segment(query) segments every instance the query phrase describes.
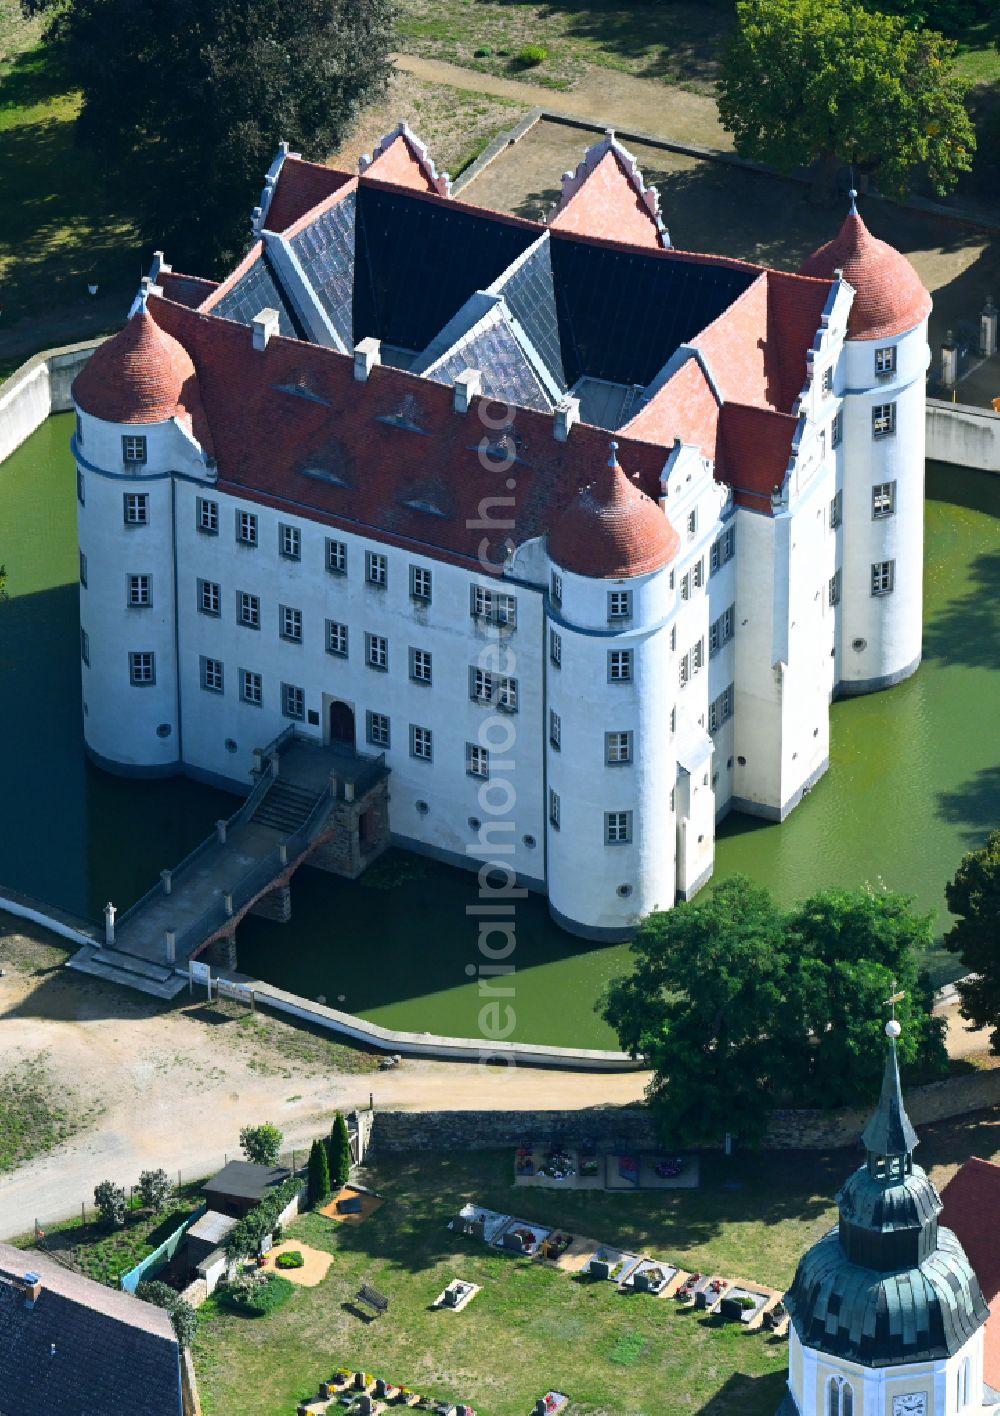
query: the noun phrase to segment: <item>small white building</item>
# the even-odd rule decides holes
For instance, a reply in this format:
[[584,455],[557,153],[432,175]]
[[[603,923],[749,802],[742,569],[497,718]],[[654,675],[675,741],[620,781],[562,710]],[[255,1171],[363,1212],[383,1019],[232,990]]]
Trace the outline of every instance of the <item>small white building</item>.
[[283,149],[268,174],[249,254],[221,285],[176,273],[158,256],[125,328],[98,350],[75,382],[85,742],[94,761],[113,771],[141,775],[179,772],[245,790],[257,748],[288,726],[356,751],[386,754],[393,838],[413,849],[474,869],[492,863],[548,896],[556,920],[584,937],[624,939],[644,914],[692,895],[713,872],[715,822],[732,808],[781,821],[828,767],[830,699],[890,686],[920,663],[926,321],[931,302],[908,261],[869,234],[853,206],[839,235],[795,275],[674,248],[631,156],[611,135],[588,151],[546,225],[459,203],[416,139],[401,126],[353,176],[304,162]]

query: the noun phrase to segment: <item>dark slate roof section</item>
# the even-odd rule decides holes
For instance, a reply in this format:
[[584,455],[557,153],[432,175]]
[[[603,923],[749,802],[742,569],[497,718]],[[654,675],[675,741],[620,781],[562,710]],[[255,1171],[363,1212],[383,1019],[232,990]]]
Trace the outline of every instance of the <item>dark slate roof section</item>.
[[943,1226],[938,1232],[938,1247],[921,1265],[886,1274],[848,1262],[834,1229],[804,1255],[785,1301],[802,1344],[872,1368],[944,1358],[955,1354],[984,1324],[990,1314],[978,1282],[957,1238]]
[[637,412],[644,398],[644,390],[640,387],[620,384],[584,377],[574,386],[572,393],[580,400],[580,418],[584,422],[613,431],[627,423]]
[[353,315],[355,267],[355,236],[357,201],[356,193],[350,192],[290,238],[290,245],[319,301],[349,351],[355,344]]
[[545,232],[537,242],[492,288],[503,295],[514,317],[522,327],[544,363],[554,383],[563,389],[567,388],[559,331],[553,276],[549,233]]
[[236,1199],[259,1201],[268,1190],[290,1178],[290,1170],[280,1167],[271,1167],[240,1161],[231,1161],[202,1187],[206,1195],[219,1195]]
[[406,349],[422,350],[476,290],[485,290],[537,237],[537,228],[455,203],[361,181],[358,195],[354,319],[355,342],[369,336]]
[[862,1141],[869,1154],[881,1157],[896,1157],[910,1154],[919,1143],[917,1135],[907,1115],[902,1095],[895,1042],[890,1040],[879,1103],[862,1136]]
[[302,339],[306,336],[271,267],[266,253],[262,253],[231,289],[226,292],[212,307],[212,314],[249,326],[262,309],[269,308],[276,309],[279,314],[279,333],[287,337]]
[[677,348],[715,320],[759,276],[759,269],[599,244],[552,230],[550,242],[563,364],[568,387],[585,375],[617,383],[647,385]]
[[[167,1312],[63,1268],[41,1253],[20,1251],[0,1243],[0,1410],[7,1416],[118,1416],[131,1411],[147,1416],[182,1416],[179,1350]],[[41,1289],[32,1309],[25,1308],[24,1275],[28,1270],[40,1275]]]
[[502,302],[463,339],[427,370],[427,376],[452,385],[458,373],[471,369],[480,370],[482,384],[481,391],[485,396],[542,412],[550,412],[554,404],[511,327],[505,307]]

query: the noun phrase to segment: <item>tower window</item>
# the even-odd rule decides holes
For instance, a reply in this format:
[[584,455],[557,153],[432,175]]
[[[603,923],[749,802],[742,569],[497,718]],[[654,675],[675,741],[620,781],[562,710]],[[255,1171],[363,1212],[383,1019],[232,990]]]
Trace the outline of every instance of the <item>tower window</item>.
[[875,405],[872,410],[872,433],[874,440],[894,435],[896,428],[896,406],[894,402],[881,405]]
[[562,642],[560,634],[555,629],[550,629],[549,636],[549,655],[551,664],[557,668],[561,667]]
[[560,821],[561,803],[559,795],[554,790],[549,789],[549,821],[553,828],[557,830],[560,829]]
[[875,349],[875,372],[878,377],[893,373],[896,368],[896,347],[885,347]]
[[155,680],[155,657],[152,651],[135,651],[128,654],[130,683],[134,686],[144,686],[153,684]]
[[697,526],[697,508],[690,511],[687,515],[686,524],[686,530],[688,539],[692,538],[696,534]]
[[613,682],[627,682],[632,680],[632,650],[613,650],[608,652],[608,679]]
[[552,747],[557,750],[561,750],[561,717],[554,710],[550,710],[549,717],[549,740]]
[[823,395],[828,396],[833,392],[833,370],[832,366],[827,366],[823,371],[821,384]]
[[563,586],[562,576],[557,572],[552,570],[550,580],[550,597],[554,606],[561,607],[562,602]]
[[126,526],[147,526],[149,521],[148,493],[124,493],[123,498],[123,508],[124,522]]
[[630,843],[632,838],[632,811],[617,811],[605,813],[605,843],[610,844],[623,844]]
[[871,570],[871,594],[875,596],[884,595],[892,592],[894,584],[894,560],[888,560],[872,564]]
[[835,606],[840,603],[841,595],[841,570],[837,569],[832,577],[830,577],[828,584],[828,602],[830,606]]
[[835,529],[841,525],[842,521],[842,508],[843,500],[842,491],[838,490],[832,499],[830,505],[830,525],[831,529]]
[[125,435],[122,439],[122,451],[123,461],[129,465],[141,465],[147,462],[147,441],[145,436]]
[[832,1377],[828,1384],[827,1416],[854,1416],[854,1392],[851,1383],[840,1377]]
[[872,519],[882,519],[892,516],[895,511],[895,498],[896,484],[894,480],[890,482],[874,485],[872,492]]
[[838,409],[831,422],[831,447],[836,448],[841,445],[843,434],[843,408]]
[[619,621],[631,618],[632,612],[632,597],[630,591],[610,591],[608,595],[608,619]]
[[90,641],[88,632],[81,626],[80,634],[81,656],[82,662],[89,667],[90,663]]
[[605,760],[608,765],[629,764],[632,760],[632,733],[628,731],[613,731],[605,733]]
[[127,603],[129,607],[152,607],[152,599],[151,576],[147,574],[128,574],[127,579]]

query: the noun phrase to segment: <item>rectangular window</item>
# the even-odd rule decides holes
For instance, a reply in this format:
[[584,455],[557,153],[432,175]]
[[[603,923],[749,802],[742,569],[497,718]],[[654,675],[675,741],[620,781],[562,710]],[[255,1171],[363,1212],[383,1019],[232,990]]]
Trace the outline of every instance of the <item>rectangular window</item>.
[[218,502],[198,496],[196,504],[196,525],[199,532],[209,535],[218,535],[219,513]]
[[828,602],[830,606],[835,606],[839,604],[841,597],[841,571],[839,568],[830,578],[828,584]]
[[558,608],[562,606],[563,586],[562,576],[557,572],[552,570],[550,580],[550,597],[554,606]]
[[326,620],[326,652],[332,655],[345,658],[348,656],[348,626],[342,623]]
[[701,588],[704,583],[704,561],[702,557],[695,564],[692,571],[694,587]]
[[152,651],[136,651],[128,654],[130,684],[135,685],[149,685],[155,683],[155,657]]
[[366,555],[366,579],[369,584],[382,588],[387,586],[387,555],[368,551]]
[[549,635],[549,655],[551,664],[557,668],[561,668],[561,662],[562,648],[561,635],[555,630],[550,628]]
[[495,692],[496,706],[500,711],[512,713],[518,710],[518,684],[515,678],[504,676],[498,676],[495,682]]
[[829,396],[833,390],[833,370],[832,366],[828,366],[823,370],[821,384],[823,396]]
[[432,657],[429,651],[411,647],[409,652],[410,664],[410,678],[416,682],[427,684],[432,684]]
[[842,524],[842,508],[843,496],[842,491],[838,490],[832,499],[830,505],[830,525],[831,529],[836,529]]
[[670,718],[670,731],[672,735],[676,732],[677,718],[676,707],[671,709]]
[[724,645],[732,639],[734,634],[734,606],[729,606],[718,619],[711,624],[709,631],[709,657],[714,657]]
[[896,403],[888,403],[883,405],[875,405],[872,410],[872,433],[874,440],[895,434],[896,420]]
[[710,554],[710,575],[714,575],[733,557],[735,550],[735,523],[726,528],[713,544]]
[[88,575],[87,556],[80,550],[79,557],[79,577],[80,583],[83,587],[87,587],[88,581]]
[[412,599],[425,603],[430,603],[432,598],[432,573],[430,569],[411,564],[410,571],[410,591]]
[[871,572],[871,595],[876,596],[892,593],[894,582],[894,560],[888,560],[872,564]]
[[466,743],[466,771],[468,775],[484,779],[489,777],[489,754],[488,749],[472,743]]
[[90,646],[89,635],[87,631],[81,627],[80,635],[81,657],[83,663],[89,667],[90,663]]
[[122,456],[125,463],[131,465],[138,465],[145,464],[147,457],[147,441],[145,436],[125,435],[122,439]]
[[874,353],[875,361],[875,372],[877,376],[883,376],[893,373],[896,367],[896,351],[895,347],[876,348]]
[[489,672],[476,668],[470,668],[470,698],[475,702],[486,704],[491,703],[493,689],[492,676]]
[[671,626],[670,643],[671,652],[676,651],[677,643],[677,630],[676,625]]
[[895,511],[895,495],[896,485],[895,481],[874,485],[872,493],[872,519],[882,519],[892,516]]
[[613,650],[608,652],[608,676],[610,682],[626,682],[632,680],[632,650]]
[[327,537],[326,542],[326,570],[332,574],[345,575],[347,570],[347,547],[345,543]]
[[149,524],[148,494],[142,493],[123,493],[123,506],[124,522],[126,526],[145,526]]
[[199,579],[197,583],[198,593],[197,600],[199,612],[217,617],[221,612],[221,586],[217,583],[205,581]]
[[427,728],[410,724],[410,748],[411,756],[418,759],[428,761],[432,761],[432,731]]
[[388,715],[370,710],[366,712],[366,741],[371,745],[386,749],[390,748],[390,720]]
[[694,538],[697,528],[697,509],[695,508],[688,513],[686,521],[686,529],[688,539]]
[[279,554],[284,558],[292,560],[301,560],[301,533],[299,528],[285,524],[279,524]]
[[255,548],[258,544],[258,519],[257,514],[242,510],[236,510],[236,539],[238,544]]
[[495,591],[479,586],[473,586],[471,612],[474,618],[483,619],[508,628],[516,627],[516,597],[510,594]]
[[691,574],[689,570],[682,576],[680,589],[681,599],[686,602],[690,599],[691,591]]
[[711,703],[709,709],[709,732],[714,733],[727,721],[732,717],[734,693],[733,685],[729,685],[718,698]]
[[627,811],[605,813],[605,840],[607,844],[617,844],[630,843],[632,836],[632,813]]
[[552,747],[557,750],[561,750],[561,717],[554,710],[550,710],[549,715],[549,740]]
[[75,415],[75,431],[77,444],[82,447],[84,442],[84,430],[80,413],[77,411]]
[[285,717],[295,720],[303,720],[305,716],[304,691],[301,687],[282,682],[281,689],[282,712]]
[[238,624],[260,630],[260,601],[258,596],[247,592],[238,592],[237,600],[238,604]]
[[626,764],[632,762],[632,733],[628,731],[605,732],[605,762],[610,765]]
[[240,669],[240,697],[243,702],[256,706],[262,706],[262,674],[248,670]]
[[79,505],[85,505],[85,481],[83,472],[77,469],[77,494]]
[[368,666],[381,671],[388,671],[388,648],[387,639],[382,636],[365,633],[365,659]]
[[302,621],[302,613],[299,609],[282,605],[279,609],[279,633],[281,638],[290,642],[301,643],[303,634]]
[[691,655],[692,667],[692,674],[696,673],[702,669],[705,661],[704,650],[704,639],[699,639],[692,647]]
[[836,448],[841,445],[843,434],[843,409],[839,408],[833,418],[831,424],[831,447]]
[[679,659],[678,664],[679,684],[681,688],[685,687],[691,679],[691,653],[689,651]]
[[152,607],[151,575],[146,574],[128,574],[127,579],[127,606],[132,607]]
[[560,797],[554,790],[549,789],[549,821],[553,828],[557,830],[560,829],[560,814],[561,806]]
[[608,621],[618,621],[630,619],[632,614],[632,596],[630,591],[610,591],[608,595]]
[[221,694],[224,690],[224,670],[222,661],[214,658],[202,656],[200,660],[201,674],[201,686],[203,690]]

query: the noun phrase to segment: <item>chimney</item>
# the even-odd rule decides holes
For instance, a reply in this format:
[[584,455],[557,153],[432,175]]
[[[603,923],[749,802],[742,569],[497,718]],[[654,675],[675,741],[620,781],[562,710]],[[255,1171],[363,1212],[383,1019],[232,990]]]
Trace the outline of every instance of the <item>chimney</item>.
[[253,318],[252,346],[254,350],[263,351],[266,347],[271,337],[277,335],[279,331],[279,312],[272,308],[264,308]]
[[373,337],[367,337],[359,342],[354,348],[354,378],[360,382],[367,382],[373,368],[381,362],[381,349],[380,340]]
[[464,414],[468,412],[472,399],[481,394],[482,380],[480,371],[475,369],[467,369],[457,375],[454,384],[454,410],[459,413]]
[[39,1274],[33,1271],[27,1271],[24,1276],[25,1307],[30,1310],[34,1308],[42,1290],[42,1286]]
[[555,439],[564,443],[568,438],[571,427],[580,420],[580,400],[568,395],[555,407],[553,431]]

